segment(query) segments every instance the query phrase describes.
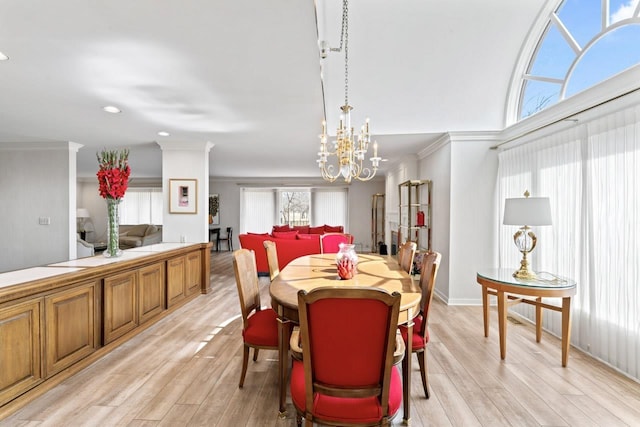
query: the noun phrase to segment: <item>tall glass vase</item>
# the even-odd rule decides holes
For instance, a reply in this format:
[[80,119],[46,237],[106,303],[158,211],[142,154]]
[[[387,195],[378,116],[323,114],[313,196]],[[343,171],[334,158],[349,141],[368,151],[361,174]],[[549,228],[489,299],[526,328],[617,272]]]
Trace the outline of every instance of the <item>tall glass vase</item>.
[[108,214],[107,219],[107,249],[102,253],[106,257],[117,257],[121,256],[123,252],[119,247],[119,206],[121,199],[106,198]]

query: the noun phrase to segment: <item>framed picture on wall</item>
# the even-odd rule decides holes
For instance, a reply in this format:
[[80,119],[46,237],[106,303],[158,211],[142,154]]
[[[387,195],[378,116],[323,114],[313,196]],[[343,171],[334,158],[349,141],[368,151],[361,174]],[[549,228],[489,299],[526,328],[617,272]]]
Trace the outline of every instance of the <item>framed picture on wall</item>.
[[169,179],[169,213],[176,214],[197,214],[197,179]]
[[220,225],[220,213],[219,194],[209,194],[209,224],[214,225]]

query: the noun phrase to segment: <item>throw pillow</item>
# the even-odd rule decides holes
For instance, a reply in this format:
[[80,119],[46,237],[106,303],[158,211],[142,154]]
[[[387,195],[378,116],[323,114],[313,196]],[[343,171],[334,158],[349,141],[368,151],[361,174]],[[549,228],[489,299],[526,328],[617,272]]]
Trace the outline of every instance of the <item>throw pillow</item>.
[[157,226],[150,224],[147,228],[145,234],[145,236],[147,236],[151,234],[156,233],[158,230]]
[[271,235],[275,238],[284,239],[295,240],[298,233],[297,231],[292,231],[280,232],[274,231]]
[[301,234],[309,234],[309,225],[306,225],[302,226],[294,226],[293,229],[294,230],[298,231]]
[[259,233],[247,232],[248,235],[266,236],[270,236],[270,234],[268,233]]
[[292,230],[288,224],[284,224],[286,225],[274,225],[272,229],[272,232],[285,232],[292,231]]
[[324,231],[328,233],[333,232],[343,233],[343,226],[330,226],[325,224],[324,227]]
[[324,231],[324,226],[319,226],[317,227],[310,227],[309,229],[309,233],[312,234],[324,234],[325,230]]

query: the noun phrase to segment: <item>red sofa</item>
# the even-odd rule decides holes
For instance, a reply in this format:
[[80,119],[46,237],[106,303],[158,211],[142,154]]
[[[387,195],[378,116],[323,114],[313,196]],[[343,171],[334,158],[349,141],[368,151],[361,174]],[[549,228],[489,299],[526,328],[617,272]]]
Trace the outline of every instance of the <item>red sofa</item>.
[[315,254],[320,253],[320,240],[318,234],[318,238],[304,240],[300,239],[291,239],[275,238],[268,234],[239,234],[240,246],[247,249],[253,250],[255,254],[257,269],[259,275],[269,275],[269,269],[265,249],[262,243],[266,240],[272,240],[276,245],[279,268],[281,269],[294,259],[304,255]]
[[253,233],[241,234],[238,237],[242,248],[253,250],[255,254],[257,269],[259,275],[269,275],[269,271],[266,252],[262,243],[266,240],[270,240],[275,243],[278,256],[279,269],[282,269],[293,260],[301,256],[321,253],[320,235],[326,232],[343,232],[343,226],[338,226],[300,227],[288,228],[288,226],[274,226],[272,233],[257,234]]

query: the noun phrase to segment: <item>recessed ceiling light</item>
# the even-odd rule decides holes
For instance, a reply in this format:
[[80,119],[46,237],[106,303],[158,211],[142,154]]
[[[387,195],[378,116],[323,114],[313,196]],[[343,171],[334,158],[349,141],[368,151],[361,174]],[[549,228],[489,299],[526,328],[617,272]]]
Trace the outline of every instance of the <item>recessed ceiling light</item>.
[[160,136],[169,136],[170,134],[169,132],[163,131],[159,131],[157,134]]
[[9,58],[8,56],[1,52],[0,53],[0,61],[8,60]]
[[107,106],[103,107],[103,110],[107,112],[117,114],[115,113],[120,113],[121,111],[118,107],[112,106]]

